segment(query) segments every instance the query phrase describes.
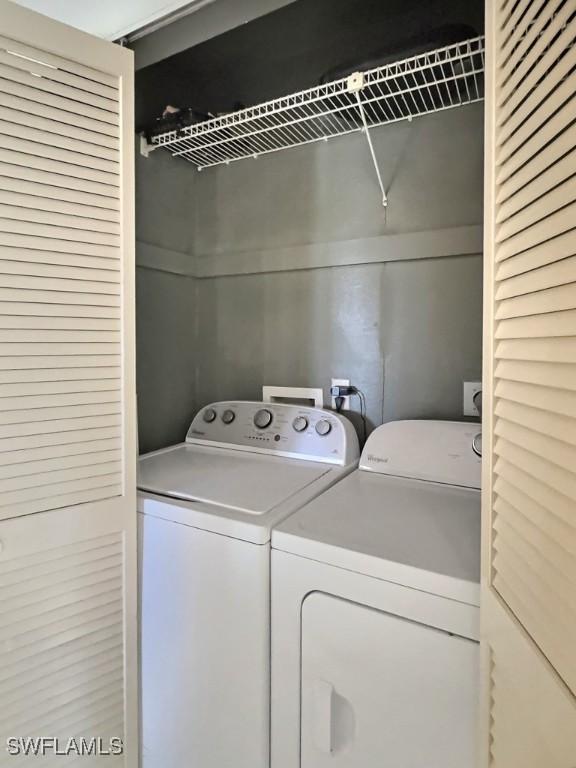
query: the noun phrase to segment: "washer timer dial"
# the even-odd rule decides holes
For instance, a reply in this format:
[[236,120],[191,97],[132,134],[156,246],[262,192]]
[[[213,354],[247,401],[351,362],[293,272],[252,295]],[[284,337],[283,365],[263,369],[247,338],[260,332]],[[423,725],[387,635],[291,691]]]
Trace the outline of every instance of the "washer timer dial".
[[273,418],[272,412],[267,409],[261,409],[255,414],[254,419],[254,424],[257,428],[261,429],[265,429],[271,425]]
[[209,408],[204,411],[203,415],[203,419],[205,423],[210,423],[214,422],[217,416],[216,412],[213,408]]
[[326,436],[332,431],[332,426],[330,422],[326,419],[322,419],[316,423],[315,429],[318,435],[322,436]]
[[303,432],[307,429],[308,425],[308,421],[306,417],[302,416],[298,416],[293,420],[292,425],[294,430],[299,433]]
[[226,424],[231,424],[235,419],[235,414],[233,410],[229,409],[228,409],[223,412],[222,417],[222,421]]

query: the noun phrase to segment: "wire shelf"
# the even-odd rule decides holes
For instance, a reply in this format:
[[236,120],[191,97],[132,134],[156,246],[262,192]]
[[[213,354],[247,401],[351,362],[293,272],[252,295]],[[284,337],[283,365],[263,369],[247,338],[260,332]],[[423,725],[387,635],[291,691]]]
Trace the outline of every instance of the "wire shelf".
[[371,128],[483,100],[484,37],[477,37],[396,62],[307,90],[153,137],[151,146],[167,148],[174,156],[182,157],[202,169],[360,131],[368,132]]

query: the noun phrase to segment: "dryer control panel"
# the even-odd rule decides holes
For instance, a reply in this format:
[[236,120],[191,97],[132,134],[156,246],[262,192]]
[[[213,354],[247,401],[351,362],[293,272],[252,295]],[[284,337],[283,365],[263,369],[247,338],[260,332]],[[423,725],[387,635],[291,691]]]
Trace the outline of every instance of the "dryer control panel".
[[297,405],[238,401],[227,401],[208,405],[196,415],[188,431],[186,441],[192,443],[254,451],[294,458],[344,465],[357,463],[359,458],[358,438],[351,422],[344,417],[331,411]]
[[481,459],[474,450],[475,440],[482,427],[477,423],[425,420],[406,420],[386,423],[373,431],[365,445],[360,462],[360,469],[383,474],[479,489],[481,485]]

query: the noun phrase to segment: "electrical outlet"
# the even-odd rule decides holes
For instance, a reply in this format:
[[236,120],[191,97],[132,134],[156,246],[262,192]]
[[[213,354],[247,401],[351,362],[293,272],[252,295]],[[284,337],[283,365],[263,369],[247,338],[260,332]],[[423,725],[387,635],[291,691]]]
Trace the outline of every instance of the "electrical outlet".
[[482,382],[463,382],[463,416],[479,417],[479,413],[473,400],[476,393],[482,390]]
[[[331,378],[331,386],[350,386],[350,379]],[[346,396],[344,399],[343,405],[341,411],[350,410],[350,397]],[[331,402],[332,409],[335,410],[336,406],[335,399],[336,398],[332,397]]]

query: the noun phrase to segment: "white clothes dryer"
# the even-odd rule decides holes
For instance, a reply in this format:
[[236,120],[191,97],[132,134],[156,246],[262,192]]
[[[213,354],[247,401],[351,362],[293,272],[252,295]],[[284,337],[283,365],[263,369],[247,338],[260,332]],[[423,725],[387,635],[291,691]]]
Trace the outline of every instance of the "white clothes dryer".
[[474,768],[475,759],[479,650],[480,507],[481,461],[472,448],[478,425],[451,422],[409,421],[385,424],[372,433],[362,453],[360,468],[279,525],[272,533],[272,768]]
[[331,412],[289,405],[226,401],[205,407],[192,422],[185,443],[146,455],[139,460],[138,503],[140,534],[142,737],[142,767],[151,768],[269,768],[270,693],[270,528],[357,467],[359,453],[357,436],[349,421]]

